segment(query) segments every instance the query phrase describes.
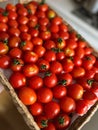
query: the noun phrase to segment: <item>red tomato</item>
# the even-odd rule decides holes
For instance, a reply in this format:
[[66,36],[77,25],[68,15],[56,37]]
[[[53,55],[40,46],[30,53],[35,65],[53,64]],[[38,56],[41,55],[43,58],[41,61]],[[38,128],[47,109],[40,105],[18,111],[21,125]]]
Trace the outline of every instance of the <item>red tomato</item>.
[[60,61],[64,59],[65,57],[65,55],[63,51],[59,51],[61,52],[57,52],[56,55],[56,59]]
[[47,30],[45,31],[41,31],[39,35],[43,40],[47,40],[51,38],[51,32]]
[[65,46],[64,51],[65,56],[70,57],[74,56],[75,54],[74,50],[70,48],[66,47]]
[[9,48],[5,43],[1,42],[0,43],[0,55],[4,55],[8,53],[6,52],[8,52]]
[[69,96],[76,100],[81,99],[83,95],[83,91],[84,91],[82,86],[78,84],[73,84],[69,86],[68,87],[67,92],[68,96]]
[[43,32],[47,31],[47,26],[43,25],[42,25],[40,26],[39,27],[39,31]]
[[8,23],[9,27],[19,28],[18,27],[18,22],[16,20],[10,19]]
[[88,47],[85,47],[84,49],[85,55],[89,55],[93,52],[92,48]]
[[72,76],[68,73],[64,73],[60,74],[58,78],[59,78],[59,84],[66,86],[70,85],[72,82]]
[[20,33],[20,30],[18,28],[10,27],[12,28],[8,28],[10,29],[8,30],[10,35],[13,36],[19,37]]
[[36,75],[32,77],[29,79],[29,86],[34,89],[38,89],[42,87],[43,86],[43,82],[42,78]]
[[45,18],[46,16],[45,12],[41,11],[42,10],[37,10],[35,16],[36,14],[37,18]]
[[49,66],[49,62],[43,59],[39,59],[41,60],[38,60],[38,65],[40,73],[41,72],[47,72],[45,71],[49,70],[50,64]]
[[90,89],[97,97],[98,99],[98,82],[94,82],[92,85],[91,89]]
[[49,122],[47,127],[46,127],[42,130],[56,130],[55,125],[53,123]]
[[6,12],[2,12],[4,13],[0,13],[0,22],[5,23],[9,22],[8,21],[8,16],[7,18],[8,13]]
[[44,76],[43,81],[45,86],[50,88],[54,87],[57,83],[57,78],[55,74],[54,73],[46,72],[45,77]]
[[33,45],[31,41],[25,40],[27,41],[22,41],[20,44],[21,49],[24,51],[32,51],[33,49]]
[[45,25],[43,26],[47,26],[49,23],[49,19],[45,17],[46,18],[39,18],[38,21],[39,25],[41,26]]
[[86,102],[84,101],[86,100],[77,100],[76,105],[76,112],[77,114],[82,116],[87,113],[88,109],[88,106]]
[[25,66],[24,64],[23,70],[23,74],[27,77],[31,77],[38,74],[39,70],[37,66],[34,64],[26,64]]
[[44,110],[45,114],[48,119],[52,119],[58,115],[60,111],[60,107],[59,104],[54,101],[52,101],[44,105]]
[[58,33],[59,29],[59,26],[55,24],[52,24],[49,26],[49,30],[53,33]]
[[75,49],[77,48],[77,42],[73,39],[69,39],[66,41],[66,45],[68,48]]
[[56,44],[57,48],[62,49],[66,46],[66,43],[64,39],[62,38],[58,38]]
[[29,21],[36,22],[37,24],[38,19],[36,15],[29,14],[29,16],[28,14]]
[[0,68],[7,69],[9,67],[10,63],[11,60],[9,56],[5,55],[1,55],[3,56],[0,56]]
[[20,99],[23,103],[23,104],[27,105],[31,105],[35,103],[37,99],[36,92],[35,94],[34,90],[28,87],[23,87],[19,89],[18,95]]
[[24,25],[28,23],[29,19],[27,17],[23,16],[19,16],[18,18],[18,22],[19,24],[23,24]]
[[35,52],[31,51],[26,51],[23,56],[24,61],[28,63],[34,63],[38,60],[38,56]]
[[30,105],[29,109],[31,113],[33,116],[37,116],[41,114],[43,111],[43,107],[41,103],[37,102],[33,103],[35,104]]
[[13,87],[14,88],[16,89],[19,88],[23,87],[26,83],[26,79],[24,75],[22,73],[18,72],[14,72],[10,77],[9,80],[11,84]]
[[62,72],[63,68],[61,63],[57,61],[52,61],[50,64],[50,70],[52,73],[56,73],[57,74]]
[[71,73],[73,77],[73,78],[77,78],[82,77],[85,75],[85,69],[82,67],[74,67]]
[[19,46],[21,39],[19,37],[15,36],[11,36],[9,39],[9,40],[8,44],[10,48],[14,48]]
[[8,28],[7,24],[5,23],[0,22],[0,32],[6,32]]
[[59,27],[60,31],[67,32],[68,30],[68,26],[66,24],[62,23],[59,25]]
[[20,7],[22,8],[18,8],[17,13],[18,15],[27,16],[28,14],[28,12],[26,8],[24,7]]
[[30,36],[31,34],[31,37],[38,37],[39,33],[39,31],[37,25],[33,28],[30,28],[29,31]]
[[22,32],[27,32],[28,30],[28,26],[24,24],[23,24],[19,26],[19,30]]
[[20,34],[20,38],[24,41],[27,41],[25,40],[30,41],[31,39],[31,35],[25,32],[23,32]]
[[76,56],[74,56],[72,60],[75,66],[81,66],[82,64],[82,59]]
[[37,94],[38,101],[42,103],[47,103],[51,101],[53,97],[53,93],[52,93],[51,89],[45,87],[41,87],[43,88],[38,89]]
[[53,11],[55,10],[49,9],[48,9],[46,13],[47,17],[50,19],[54,18],[56,15],[57,14]]
[[51,51],[53,50],[50,50],[46,51],[44,55],[44,59],[48,61],[48,62],[55,61],[56,60],[56,56],[55,52]]
[[44,44],[42,45],[46,48],[45,49],[49,50],[56,47],[56,45],[54,41],[50,40],[46,40]]
[[75,50],[75,55],[80,58],[83,58],[85,54],[84,48],[77,47]]
[[42,45],[43,44],[43,40],[42,39],[38,37],[33,37],[35,38],[31,38],[33,39],[31,40],[34,46],[35,45]]
[[70,36],[69,34],[69,39],[74,39],[72,40],[77,41],[78,40],[77,35],[78,34],[74,31],[71,31],[69,32]]
[[62,18],[58,16],[57,16],[53,18],[51,22],[54,24],[59,25],[62,23]]
[[6,6],[6,10],[9,11],[16,11],[16,6],[10,3],[9,2]]
[[40,115],[38,116],[37,116],[35,120],[39,127],[40,128],[46,128],[48,125],[48,121],[46,117],[47,116]]
[[96,72],[93,70],[87,70],[84,77],[88,79],[93,79]]
[[38,8],[40,10],[44,12],[46,12],[48,9],[48,5],[42,1],[39,5]]
[[89,107],[90,105],[90,108],[93,104],[94,105],[97,100],[97,96],[91,91],[90,90],[86,90],[83,95],[83,99],[85,100]]
[[69,33],[68,32],[60,31],[59,31],[58,35],[59,33],[59,37],[61,37],[65,40],[69,39]]
[[10,69],[14,71],[21,71],[23,66],[24,66],[24,63],[22,59],[20,59],[16,58],[18,59],[13,59],[10,65]]
[[8,14],[8,19],[12,20],[16,20],[18,16],[16,12],[14,11],[9,11]]
[[9,52],[9,56],[10,54],[11,58],[21,58],[22,57],[22,53],[21,49],[20,49],[16,47],[14,48],[12,48]]
[[76,107],[75,101],[70,97],[64,96],[66,97],[63,97],[60,101],[60,106],[63,111],[67,113],[70,113],[74,111]]
[[61,98],[65,96],[66,96],[67,91],[65,86],[61,85],[56,85],[58,86],[53,87],[53,91],[52,89],[54,98],[60,99]]
[[34,52],[39,56],[37,57],[42,57],[44,55],[45,51],[46,51],[44,47],[40,45],[36,45],[35,47],[34,45]]
[[66,73],[71,72],[73,70],[74,66],[74,64],[72,60],[71,59],[67,59],[67,58],[63,60],[62,63],[63,69],[65,72]]
[[27,9],[29,14],[30,14],[34,15],[36,11],[36,8],[34,4],[30,3],[29,2],[26,6]]
[[69,126],[70,122],[70,117],[66,114],[59,114],[55,120],[55,125],[57,129],[62,130],[60,129],[65,129]]
[[29,28],[35,27],[37,25],[37,21],[29,20],[27,24]]
[[8,41],[9,36],[8,33],[4,32],[3,32],[1,33],[0,34],[0,41],[4,41],[2,42]]
[[80,40],[78,42],[78,47],[82,48],[86,47],[87,44],[86,41]]

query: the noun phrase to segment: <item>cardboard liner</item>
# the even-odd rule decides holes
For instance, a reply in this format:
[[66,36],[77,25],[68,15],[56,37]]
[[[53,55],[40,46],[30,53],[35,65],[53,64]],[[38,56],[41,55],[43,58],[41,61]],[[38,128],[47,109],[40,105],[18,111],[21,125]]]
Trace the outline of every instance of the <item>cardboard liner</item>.
[[[11,95],[12,99],[18,110],[20,112],[24,119],[26,123],[30,128],[32,130],[40,130],[40,129],[37,124],[34,120],[33,116],[31,115],[27,108],[19,99],[15,91],[4,74],[4,73],[0,71],[0,81],[5,88],[9,93]],[[72,123],[67,130],[80,130],[91,118],[97,110],[98,108],[98,101],[97,101],[94,106],[91,107],[86,114],[82,116],[78,116]],[[64,23],[68,25],[70,31],[74,31],[78,34],[73,28],[74,27],[71,27],[65,20]],[[19,2],[24,3],[30,2],[32,0],[19,0]],[[96,56],[98,56],[98,53],[94,50],[93,49],[93,54]],[[41,1],[39,0],[34,0],[37,1]],[[88,42],[88,46],[90,46],[89,44]]]

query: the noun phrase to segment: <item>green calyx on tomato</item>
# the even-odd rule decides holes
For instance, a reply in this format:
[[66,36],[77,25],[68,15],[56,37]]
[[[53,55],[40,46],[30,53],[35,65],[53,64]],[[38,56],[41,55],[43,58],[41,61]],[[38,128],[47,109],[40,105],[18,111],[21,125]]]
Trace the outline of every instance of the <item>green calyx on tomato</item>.
[[40,5],[43,5],[45,2],[45,0],[41,0]]
[[58,84],[65,85],[67,84],[67,80],[63,80],[65,79],[61,80],[58,82]]
[[26,45],[26,42],[24,41],[23,40],[20,44],[21,48],[22,47]]
[[94,81],[94,79],[90,79],[88,80],[87,81],[88,85],[92,86],[92,85]]
[[59,48],[51,48],[52,51],[56,53],[62,52],[64,51]]
[[4,45],[5,43],[7,46],[8,42],[8,39],[4,39],[3,43],[4,41]]
[[42,70],[46,70],[46,65],[42,64],[44,65],[41,65],[40,69]]
[[58,119],[59,124],[62,125],[64,124],[64,117],[61,117],[61,115]]
[[21,64],[19,60],[18,59],[14,59],[13,62],[14,65],[20,65]]
[[42,127],[44,128],[48,126],[48,120],[42,120],[41,123]]
[[83,37],[82,38],[80,34],[77,34],[76,36],[79,40],[84,41],[85,41]]
[[51,76],[52,73],[48,71],[45,73],[45,77],[48,76],[48,77]]
[[40,26],[38,23],[34,28],[34,29],[38,30]]
[[62,41],[62,38],[59,38],[56,40],[60,43],[62,43],[63,39]]
[[8,16],[8,11],[7,13],[6,11],[1,14],[4,16]]
[[89,61],[90,60],[92,60],[92,58],[88,56],[84,58]]

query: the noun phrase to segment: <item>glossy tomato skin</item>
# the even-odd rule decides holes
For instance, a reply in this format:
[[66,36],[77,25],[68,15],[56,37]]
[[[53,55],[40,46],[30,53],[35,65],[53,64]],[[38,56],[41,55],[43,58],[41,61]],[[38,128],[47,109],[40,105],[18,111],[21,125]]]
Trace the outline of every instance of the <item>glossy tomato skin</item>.
[[37,94],[38,101],[42,103],[47,103],[51,101],[53,97],[53,93],[52,93],[51,89],[45,87],[41,87],[43,88],[38,89]]
[[51,38],[51,32],[47,30],[45,31],[41,31],[39,35],[43,40],[47,40]]
[[16,20],[10,19],[8,23],[9,26],[12,27],[17,28],[18,26],[18,22]]
[[58,33],[59,31],[59,26],[55,24],[51,24],[49,28],[49,30],[53,33]]
[[66,41],[61,37],[60,36],[57,40],[56,44],[57,48],[62,49],[66,46]]
[[6,32],[8,28],[7,24],[5,23],[0,22],[0,32]]
[[23,104],[27,105],[31,105],[36,102],[37,98],[36,94],[33,89],[32,89],[28,87],[23,87],[19,89],[18,95],[20,99],[23,103]]
[[57,77],[54,73],[48,72],[46,72],[45,77],[43,79],[44,85],[49,88],[50,88],[54,87],[57,83]]
[[60,32],[61,31],[67,32],[68,30],[68,28],[66,24],[62,23],[59,25]]
[[7,32],[3,32],[1,33],[0,34],[0,41],[4,41],[3,42],[7,40],[8,42],[9,34]]
[[43,85],[43,81],[41,77],[36,75],[37,76],[34,76],[29,79],[29,84],[30,88],[37,89],[41,88]]
[[41,114],[43,111],[43,105],[41,103],[37,102],[33,103],[35,104],[30,105],[29,109],[31,113],[33,116],[37,116]]
[[69,38],[66,42],[66,47],[73,49],[76,49],[77,47],[77,42],[74,40]]
[[97,97],[98,99],[98,82],[94,82],[92,85],[91,90]]
[[43,59],[39,59],[37,63],[37,64],[39,68],[40,73],[41,72],[45,72],[49,70],[50,66],[49,62]]
[[60,106],[63,111],[67,113],[70,113],[74,111],[76,107],[75,101],[70,97],[64,96],[66,97],[63,97],[60,101]]
[[74,50],[68,47],[66,47],[65,46],[64,51],[65,56],[70,57],[74,56],[75,54]]
[[28,12],[26,8],[22,7],[17,9],[17,13],[18,15],[27,16]]
[[82,59],[76,56],[73,57],[73,62],[75,66],[81,66],[82,64]]
[[0,68],[5,69],[7,69],[9,66],[11,61],[10,57],[6,55],[2,55],[1,57],[0,55]]
[[23,87],[26,83],[26,79],[24,75],[22,73],[18,72],[13,72],[15,73],[11,73],[13,74],[11,75],[9,80],[11,84],[13,87],[14,88],[16,89],[19,88]]
[[13,58],[21,58],[22,57],[22,53],[21,49],[20,49],[17,47],[13,48],[9,51],[9,53],[10,57]]
[[49,122],[47,127],[42,130],[56,130],[56,129],[55,125],[51,122]]
[[0,22],[5,23],[9,22],[8,21],[7,13],[5,12],[1,13],[0,14]]
[[55,61],[56,60],[56,56],[55,52],[51,51],[53,50],[50,50],[46,51],[44,55],[44,59],[48,61],[48,62]]
[[33,37],[35,38],[31,38],[33,39],[31,40],[34,45],[42,45],[43,44],[43,40],[42,39],[38,37]]
[[78,84],[73,84],[69,86],[68,87],[67,92],[68,96],[72,97],[73,99],[78,100],[82,98],[83,94],[84,91],[82,86]]
[[65,55],[63,51],[59,51],[61,52],[57,52],[56,55],[56,59],[59,61],[63,60],[65,57]]
[[38,60],[38,56],[35,52],[31,51],[26,51],[23,56],[24,61],[27,63],[34,63]]
[[24,24],[23,24],[19,26],[19,30],[22,32],[28,32],[28,26]]
[[57,61],[54,61],[50,63],[50,71],[53,73],[58,74],[62,72],[63,68],[61,63]]
[[75,50],[75,55],[80,58],[83,58],[85,54],[84,48],[77,47]]
[[54,98],[60,99],[61,98],[65,96],[66,96],[67,90],[65,86],[61,85],[58,85],[56,86],[52,89]]
[[6,52],[8,52],[9,48],[5,43],[1,42],[0,43],[0,55],[4,55],[8,53]]
[[23,24],[24,25],[28,23],[29,19],[27,17],[23,16],[19,16],[18,18],[18,22],[19,24]]
[[70,117],[66,114],[59,114],[55,120],[55,125],[57,129],[62,130],[60,129],[65,129],[69,126],[71,118],[70,120]]
[[46,48],[45,49],[49,50],[56,47],[56,45],[54,41],[50,40],[46,40],[44,44],[42,45]]
[[59,25],[62,23],[62,18],[58,16],[57,16],[53,18],[51,22],[54,24]]
[[49,20],[46,16],[45,18],[39,18],[38,21],[39,25],[42,26],[47,26],[49,24]]
[[85,55],[89,55],[93,52],[92,48],[88,47],[86,47],[84,48],[85,54]]
[[52,101],[50,102],[46,104],[45,103],[44,110],[45,114],[48,119],[52,119],[58,115],[60,111],[60,107],[59,104],[54,101]]
[[48,9],[48,5],[45,3],[41,3],[38,7],[38,9],[44,12],[46,12]]
[[62,85],[67,86],[71,84],[72,83],[72,79],[73,79],[71,75],[72,74],[67,73],[63,73],[59,75],[58,78],[58,83]]
[[74,79],[75,78],[79,78],[84,76],[85,74],[85,69],[84,68],[79,66],[80,67],[74,67],[71,73]]
[[19,37],[20,33],[20,30],[17,28],[12,27],[10,28],[9,29],[9,33],[12,37],[13,36]]
[[20,44],[20,46],[23,51],[32,51],[33,49],[33,45],[31,41],[27,40],[26,41],[22,41]]
[[31,77],[38,74],[39,70],[37,66],[34,64],[26,64],[25,66],[24,64],[23,70],[23,74],[27,77]]
[[23,41],[30,41],[31,39],[31,35],[29,33],[25,32],[21,32],[20,37],[22,40]]

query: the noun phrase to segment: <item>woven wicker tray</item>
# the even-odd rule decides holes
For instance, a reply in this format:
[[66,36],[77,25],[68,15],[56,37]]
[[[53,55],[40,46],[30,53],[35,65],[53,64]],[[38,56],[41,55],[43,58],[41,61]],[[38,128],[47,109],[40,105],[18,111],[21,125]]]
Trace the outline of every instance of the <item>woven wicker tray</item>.
[[[12,99],[18,110],[20,112],[24,119],[26,123],[30,128],[32,130],[40,130],[40,129],[34,120],[33,116],[31,115],[27,108],[19,99],[13,88],[9,82],[7,78],[3,72],[4,71],[0,70],[0,81],[5,88],[9,93],[10,94]],[[73,122],[68,129],[69,130],[80,130],[91,118],[95,113],[97,111],[98,107],[98,102],[96,102],[94,106],[91,107],[87,113],[83,116],[78,116]],[[70,30],[75,31],[78,35],[77,31],[74,30],[73,27],[71,27],[65,20],[64,23],[68,25]],[[22,3],[26,2],[25,3],[30,1],[32,0],[20,0],[18,1]],[[97,52],[94,50],[93,51],[94,55],[98,56]],[[35,1],[39,1],[41,0],[37,0]],[[88,46],[90,46],[89,44],[88,42]]]

